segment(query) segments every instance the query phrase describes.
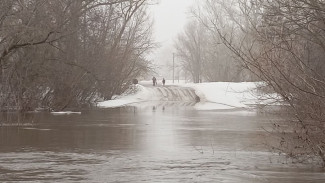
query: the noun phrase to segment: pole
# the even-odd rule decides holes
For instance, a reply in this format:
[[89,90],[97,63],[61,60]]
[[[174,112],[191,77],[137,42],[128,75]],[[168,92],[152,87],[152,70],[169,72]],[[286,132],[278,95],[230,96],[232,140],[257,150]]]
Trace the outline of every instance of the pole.
[[173,52],[173,84],[174,82],[174,69],[175,65],[174,60],[174,56],[175,54]]

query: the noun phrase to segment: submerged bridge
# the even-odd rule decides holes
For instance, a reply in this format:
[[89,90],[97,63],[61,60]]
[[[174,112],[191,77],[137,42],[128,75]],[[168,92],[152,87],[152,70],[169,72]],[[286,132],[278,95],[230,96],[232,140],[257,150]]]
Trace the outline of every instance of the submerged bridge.
[[194,89],[188,87],[170,86],[158,86],[154,87],[146,87],[148,91],[149,91],[152,98],[152,100],[167,101],[174,101],[193,102],[198,102],[201,100],[200,99],[196,94]]
[[171,85],[163,86],[154,86],[146,84],[142,84],[138,85],[131,85],[131,87],[120,96],[118,97],[121,98],[129,96],[133,96],[137,99],[141,101],[172,101],[189,102],[193,103],[200,102],[200,97],[196,94],[194,89],[189,87],[175,86]]

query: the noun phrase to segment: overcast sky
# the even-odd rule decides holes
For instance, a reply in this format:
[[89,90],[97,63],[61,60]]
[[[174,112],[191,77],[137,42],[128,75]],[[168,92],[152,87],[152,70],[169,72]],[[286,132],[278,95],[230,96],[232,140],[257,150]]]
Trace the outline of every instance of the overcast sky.
[[178,32],[182,30],[188,16],[188,11],[189,7],[193,4],[193,0],[160,0],[159,4],[152,7],[153,10],[152,10],[155,17],[155,37],[157,41],[161,41],[162,42],[171,40]]
[[[182,32],[183,28],[187,21],[187,17],[189,17],[189,9],[195,0],[160,0],[160,3],[151,7],[152,9],[152,13],[154,17],[154,35],[155,39],[161,46],[153,53],[151,57],[154,61],[156,63],[160,65],[164,65],[168,62],[172,62],[172,54],[175,50],[173,48],[174,39],[175,39],[178,33]],[[166,67],[161,69],[166,70]]]

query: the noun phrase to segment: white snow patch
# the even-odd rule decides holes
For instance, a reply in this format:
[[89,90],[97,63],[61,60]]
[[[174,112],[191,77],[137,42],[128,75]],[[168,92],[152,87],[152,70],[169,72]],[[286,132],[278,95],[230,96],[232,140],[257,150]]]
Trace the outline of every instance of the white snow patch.
[[200,98],[200,103],[197,103],[195,107],[198,109],[203,110],[225,109],[240,108],[246,108],[248,104],[244,101],[252,100],[257,98],[251,94],[256,87],[256,83],[250,82],[235,83],[229,82],[212,82],[210,83],[188,84],[182,85],[185,86],[194,88],[196,93]]
[[77,112],[67,111],[61,111],[57,112],[51,112],[51,114],[56,115],[63,115],[76,114],[81,114],[81,112]]
[[111,108],[123,106],[133,103],[135,103],[150,100],[151,95],[147,88],[139,84],[135,85],[134,85],[128,89],[125,93],[120,96],[116,96],[113,100],[109,100],[97,103],[98,108],[99,107],[106,108]]

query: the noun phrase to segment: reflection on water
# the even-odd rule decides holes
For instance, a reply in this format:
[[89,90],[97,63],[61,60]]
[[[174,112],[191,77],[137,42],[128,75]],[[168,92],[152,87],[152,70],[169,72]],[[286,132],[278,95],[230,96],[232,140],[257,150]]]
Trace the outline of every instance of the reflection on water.
[[267,152],[267,148],[261,144],[267,136],[261,127],[269,124],[270,120],[278,120],[277,116],[267,115],[258,115],[252,111],[198,111],[193,109],[193,105],[157,102],[136,105],[122,108],[84,111],[80,114],[60,115],[54,115],[46,113],[25,114],[26,124],[18,127],[14,125],[3,125],[0,129],[0,181],[61,182],[245,182],[324,182],[325,174],[320,170],[302,165],[292,164],[287,159]]

